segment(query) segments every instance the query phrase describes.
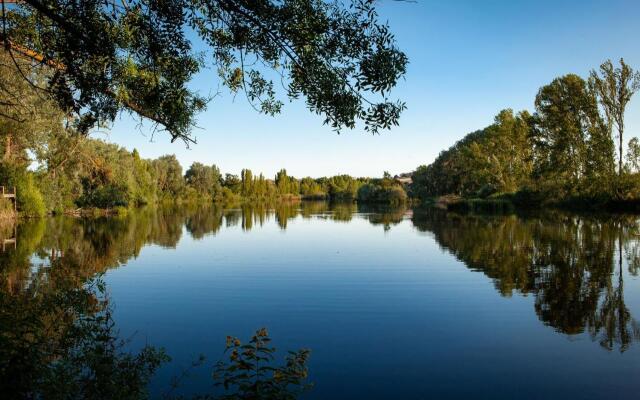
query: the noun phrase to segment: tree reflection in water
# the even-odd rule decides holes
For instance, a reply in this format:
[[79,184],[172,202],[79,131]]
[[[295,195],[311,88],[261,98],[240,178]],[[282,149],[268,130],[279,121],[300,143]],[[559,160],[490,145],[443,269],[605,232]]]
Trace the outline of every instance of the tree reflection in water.
[[[438,243],[473,270],[480,271],[492,279],[501,296],[512,296],[514,292],[534,295],[535,312],[540,320],[563,334],[573,335],[586,332],[605,349],[623,351],[640,338],[640,326],[632,317],[624,298],[624,265],[628,265],[628,273],[635,275],[640,271],[640,245],[635,218],[623,216],[601,218],[552,212],[536,216],[481,216],[449,214],[437,209],[408,210],[402,207],[389,209],[320,202],[266,206],[244,206],[238,209],[226,210],[210,207],[187,206],[140,209],[120,217],[83,219],[61,217],[24,221],[17,226],[0,226],[0,235],[17,235],[17,247],[0,254],[0,393],[9,397],[48,398],[143,398],[146,394],[147,383],[158,367],[169,359],[162,350],[148,346],[135,353],[129,353],[118,336],[100,276],[109,269],[118,267],[139,254],[143,247],[150,244],[174,249],[185,229],[196,240],[215,234],[223,227],[238,226],[247,231],[273,219],[284,230],[292,218],[314,218],[345,222],[358,216],[387,230],[409,218],[417,230],[432,233]],[[273,389],[286,387],[287,392],[296,393],[306,375],[306,352],[301,352],[278,372],[278,379],[289,379],[293,388],[275,381],[268,385]],[[234,387],[251,388],[241,381],[242,376],[233,378]],[[218,377],[230,377],[222,366],[218,371]],[[288,366],[291,376],[282,375]],[[256,341],[265,339],[258,331]],[[228,368],[238,359],[231,359]]]
[[[250,229],[254,221],[262,223],[273,214],[266,207],[224,211],[210,207],[143,208],[121,217],[105,218],[53,218],[22,221],[17,228],[11,222],[0,225],[0,234],[8,236],[17,231],[16,248],[0,253],[0,392],[4,398],[89,399],[146,399],[148,382],[159,367],[169,359],[162,349],[146,346],[136,353],[125,351],[127,343],[119,338],[101,276],[108,269],[117,267],[136,257],[145,245],[154,244],[173,249],[181,239],[183,225],[195,240],[216,233],[224,223],[231,225],[241,222],[243,229]],[[284,398],[291,398],[305,386],[307,350],[286,361],[285,366],[273,369],[277,374],[248,378],[256,391],[266,388]],[[227,398],[263,398],[251,396],[251,388],[240,373],[233,382],[237,391],[227,392]],[[295,207],[279,207],[275,214],[281,227],[286,229],[286,221],[298,214]],[[240,365],[232,359],[229,365],[219,364],[218,372],[224,371],[224,367],[243,369],[245,364]],[[258,336],[263,344],[270,340],[262,329]],[[271,348],[263,347],[259,352],[269,352]]]
[[[624,247],[636,249],[639,244],[635,236],[637,221],[634,217],[616,216],[598,217],[570,215],[557,212],[545,213],[539,216],[520,217],[515,215],[505,216],[456,215],[435,209],[415,210],[412,220],[418,230],[432,232],[440,246],[449,251],[466,264],[468,268],[482,272],[493,280],[498,291],[504,296],[511,296],[514,291],[535,296],[535,311],[541,321],[562,333],[571,335],[587,332],[606,349],[625,351],[634,340],[640,339],[640,326],[632,317],[624,301],[622,260]],[[637,258],[628,262],[630,274],[637,273]],[[636,257],[637,250],[626,252],[627,257]]]

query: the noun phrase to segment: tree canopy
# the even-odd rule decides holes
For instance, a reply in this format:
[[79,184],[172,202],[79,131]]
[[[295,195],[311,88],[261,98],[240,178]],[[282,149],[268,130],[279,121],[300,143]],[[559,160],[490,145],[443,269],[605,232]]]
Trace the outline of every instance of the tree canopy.
[[[364,122],[365,129],[374,133],[397,124],[405,103],[389,99],[388,92],[404,74],[408,59],[398,48],[387,24],[379,23],[374,0],[354,0],[348,3],[313,0],[86,0],[26,0],[3,8],[3,29],[1,39],[13,58],[26,57],[33,61],[28,68],[21,68],[19,74],[29,80],[32,68],[46,68],[49,72],[45,82],[34,82],[66,111],[74,114],[77,128],[85,132],[96,125],[112,122],[121,111],[127,111],[152,120],[158,129],[168,131],[172,138],[193,141],[191,133],[196,114],[205,108],[209,100],[188,85],[194,75],[207,67],[216,71],[221,84],[234,92],[243,92],[259,112],[273,115],[281,111],[283,95],[289,99],[304,98],[309,110],[324,117],[324,123],[335,129],[354,128],[359,121]],[[282,82],[283,94],[277,93],[273,80]]]
[[[640,85],[640,76],[621,59],[621,68],[614,68],[610,60],[602,64],[600,75],[592,71],[588,81],[575,74],[564,75],[541,87],[535,97],[535,113],[525,111],[515,114],[509,109],[501,111],[489,127],[470,133],[443,152],[429,165],[419,166],[412,175],[411,196],[423,199],[447,195],[468,197],[511,199],[518,203],[531,205],[537,203],[588,203],[603,205],[640,199],[640,145],[635,137],[629,143],[625,166],[622,162],[622,141],[625,107]],[[616,149],[615,151],[613,126],[618,127],[618,174],[615,173]]]

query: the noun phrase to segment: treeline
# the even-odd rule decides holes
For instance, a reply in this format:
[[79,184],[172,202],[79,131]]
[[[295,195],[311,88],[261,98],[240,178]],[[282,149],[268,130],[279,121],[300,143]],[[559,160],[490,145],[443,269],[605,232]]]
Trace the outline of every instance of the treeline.
[[397,204],[405,202],[407,196],[403,186],[387,174],[382,179],[366,178],[356,178],[346,175],[318,178],[309,177],[298,179],[287,174],[285,169],[280,170],[272,180],[262,174],[254,175],[250,169],[243,169],[239,175],[227,173],[223,175],[217,166],[194,162],[185,172],[175,155],[167,155],[154,159],[143,159],[136,150],[129,151],[114,144],[70,134],[66,139],[67,143],[57,151],[55,146],[49,146],[35,169],[29,167],[28,148],[7,150],[3,149],[9,156],[0,162],[0,180],[8,185],[17,187],[19,210],[30,215],[42,215],[46,213],[60,213],[81,208],[113,209],[134,207],[161,202],[211,202],[228,205],[241,203],[301,199],[319,199]]
[[[393,204],[405,201],[406,194],[402,186],[388,175],[381,179],[357,178],[345,175],[316,179],[308,177],[301,179],[290,177],[284,169],[271,179],[244,168],[239,175],[224,174],[215,166],[194,162],[185,172],[174,155],[167,155],[153,160],[143,159],[136,150],[130,151],[116,145],[79,134],[75,128],[77,121],[33,86],[45,82],[49,77],[39,70],[33,70],[30,83],[16,72],[14,62],[5,52],[0,52],[0,74],[3,78],[3,88],[0,92],[0,104],[20,104],[15,107],[8,107],[0,112],[0,185],[17,188],[17,209],[27,215],[38,215],[88,208],[112,209],[118,207],[132,207],[166,201],[208,201],[220,203],[230,203],[299,198],[378,202]],[[3,202],[0,212],[14,207]]]
[[625,158],[623,152],[625,108],[632,96],[640,87],[640,75],[621,60],[618,68],[608,61],[586,79],[574,74],[559,77],[540,89],[535,100],[535,113],[524,111],[515,114],[512,110],[503,110],[497,115],[493,124],[486,128],[469,134],[450,148],[440,154],[432,164],[418,167],[412,176],[411,195],[423,199],[452,194],[469,198],[503,197],[530,204],[581,202],[596,204],[640,199],[640,144],[636,138],[629,140]]

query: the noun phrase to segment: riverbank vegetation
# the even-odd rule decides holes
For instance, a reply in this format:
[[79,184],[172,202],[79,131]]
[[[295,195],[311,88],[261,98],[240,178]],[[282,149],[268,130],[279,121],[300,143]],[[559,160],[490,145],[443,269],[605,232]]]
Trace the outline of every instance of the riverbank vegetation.
[[[121,211],[142,205],[171,202],[209,202],[227,205],[247,203],[318,199],[394,205],[406,202],[409,197],[425,201],[447,195],[459,196],[447,206],[459,210],[511,210],[514,206],[571,205],[575,206],[640,208],[640,142],[633,137],[623,153],[625,108],[632,96],[640,87],[640,75],[621,60],[618,68],[608,61],[586,79],[572,74],[560,77],[540,89],[535,98],[535,112],[504,110],[498,113],[493,124],[470,134],[439,155],[431,165],[417,167],[407,194],[404,184],[387,173],[381,178],[353,177],[346,175],[319,178],[290,176],[284,168],[271,178],[244,168],[239,174],[224,173],[216,166],[195,162],[185,170],[173,154],[144,160],[137,150],[130,151],[111,143],[81,134],[72,118],[51,98],[44,96],[16,71],[21,65],[26,68],[28,61],[13,59],[5,52],[0,55],[0,68],[3,78],[3,102],[20,102],[0,117],[0,184],[17,188],[17,207],[21,214],[31,216],[96,209]],[[36,68],[30,76],[36,82],[46,81],[49,75]]]
[[[271,179],[244,168],[239,175],[227,173],[223,175],[217,166],[195,162],[184,171],[174,154],[152,159],[143,159],[136,150],[131,151],[100,140],[73,136],[72,132],[63,140],[73,142],[72,148],[51,146],[36,156],[33,163],[26,153],[34,154],[29,144],[20,149],[21,155],[17,156],[18,150],[11,150],[12,156],[0,161],[0,180],[10,186],[16,186],[18,194],[18,210],[27,215],[35,216],[53,213],[73,212],[79,209],[123,209],[162,202],[210,202],[227,205],[235,205],[248,202],[267,202],[306,199],[321,199],[396,204],[406,201],[407,197],[402,185],[388,175],[380,179],[356,178],[346,175],[317,178],[306,177],[301,179],[289,176],[283,168]],[[51,137],[51,144],[59,139]]]
[[[133,207],[161,202],[212,202],[223,204],[304,199],[323,199],[397,204],[407,199],[402,185],[387,175],[382,179],[356,178],[346,175],[318,178],[305,177],[301,179],[289,176],[284,168],[271,178],[244,168],[239,175],[229,173],[223,174],[217,166],[195,162],[185,170],[174,155],[167,155],[154,159],[143,159],[137,150],[130,151],[117,145],[81,134],[70,118],[58,105],[41,93],[16,72],[15,61],[27,68],[27,62],[12,59],[5,51],[0,56],[0,73],[6,86],[2,93],[3,102],[19,101],[21,106],[9,107],[7,115],[0,115],[0,184],[17,188],[17,208],[25,216],[40,216],[49,213],[77,212],[86,209],[121,210]],[[47,79],[36,69],[32,78],[39,82]]]
[[418,167],[413,176],[411,195],[424,200],[446,195],[456,195],[462,198],[499,199],[526,206],[554,205],[600,207],[636,207],[640,202],[640,147],[637,137],[629,140],[627,150],[623,150],[624,132],[624,114],[629,100],[640,88],[640,74],[621,60],[617,68],[609,60],[585,79],[572,73],[558,78],[540,89],[536,97],[534,113],[505,110],[498,113],[492,125],[469,134],[439,155],[431,165]]

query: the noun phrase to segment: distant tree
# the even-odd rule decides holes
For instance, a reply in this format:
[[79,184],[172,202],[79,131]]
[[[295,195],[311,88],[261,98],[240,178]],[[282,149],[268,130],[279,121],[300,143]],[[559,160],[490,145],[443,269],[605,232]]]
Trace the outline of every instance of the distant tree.
[[254,193],[253,192],[253,175],[251,170],[247,169],[243,169],[241,172],[241,191],[244,196],[249,196]]
[[304,177],[300,182],[300,193],[303,197],[311,199],[319,199],[327,197],[327,192],[323,189],[322,185],[312,178],[310,177]]
[[359,203],[378,203],[390,205],[399,205],[405,202],[407,198],[407,194],[400,184],[394,182],[390,179],[385,178],[372,180],[360,186],[357,193],[357,199]]
[[221,177],[219,169],[214,165],[210,167],[198,162],[194,162],[186,172],[185,175],[185,180],[186,184],[196,190],[197,193],[201,195],[213,195],[221,190]]
[[598,96],[599,101],[605,114],[610,134],[612,135],[613,125],[616,125],[618,132],[619,147],[618,152],[618,174],[622,174],[623,168],[623,146],[624,118],[626,107],[632,97],[640,88],[640,72],[634,70],[620,58],[620,67],[615,68],[610,60],[608,60],[600,66],[600,72],[592,70],[590,76],[590,83],[594,88]]
[[329,195],[332,199],[341,200],[356,200],[358,189],[363,183],[358,180],[348,175],[339,175],[328,178],[327,182]]
[[221,83],[233,92],[244,91],[251,104],[261,113],[272,114],[279,113],[283,102],[277,99],[273,82],[264,76],[274,70],[284,84],[287,97],[293,99],[304,97],[309,111],[324,116],[324,122],[336,129],[354,127],[357,121],[363,121],[366,129],[374,132],[396,125],[405,103],[388,100],[388,92],[405,73],[407,58],[397,47],[388,26],[378,22],[375,0],[354,0],[348,3],[312,0],[260,1],[218,0],[129,0],[125,1],[25,0],[7,7],[1,40],[14,57],[27,57],[35,60],[34,66],[50,69],[50,79],[42,84],[43,91],[58,102],[63,110],[80,114],[75,125],[83,132],[96,125],[111,121],[123,110],[151,120],[169,132],[173,139],[193,140],[190,134],[195,115],[204,108],[208,100],[189,87],[188,83],[206,64],[201,52],[193,49],[195,40],[203,42]]
[[184,185],[182,172],[182,168],[175,155],[166,155],[152,161],[154,166],[157,179],[158,189],[159,193],[163,195],[169,195],[174,196],[179,195]]
[[531,160],[530,121],[531,117],[526,111],[514,115],[512,110],[508,109],[500,112],[495,118],[495,123],[482,130],[470,133],[450,148],[442,152],[431,165],[418,167],[413,174],[410,189],[412,195],[423,199],[433,196],[452,194],[468,196],[484,196],[499,192],[515,192],[529,182],[532,166]]
[[628,150],[626,156],[628,169],[632,172],[640,172],[640,141],[635,137],[629,141],[628,146]]
[[292,193],[291,182],[291,178],[287,174],[286,169],[281,169],[276,175],[275,179],[275,183],[279,193],[282,194],[288,194]]
[[236,175],[231,174],[227,173],[225,176],[223,184],[224,187],[229,189],[230,190],[234,193],[238,194],[241,192],[242,186],[242,182],[240,178]]
[[433,191],[431,186],[430,171],[430,166],[425,165],[421,165],[416,168],[411,177],[412,181],[409,187],[409,191],[411,196],[415,198],[422,199],[426,199],[433,195]]

